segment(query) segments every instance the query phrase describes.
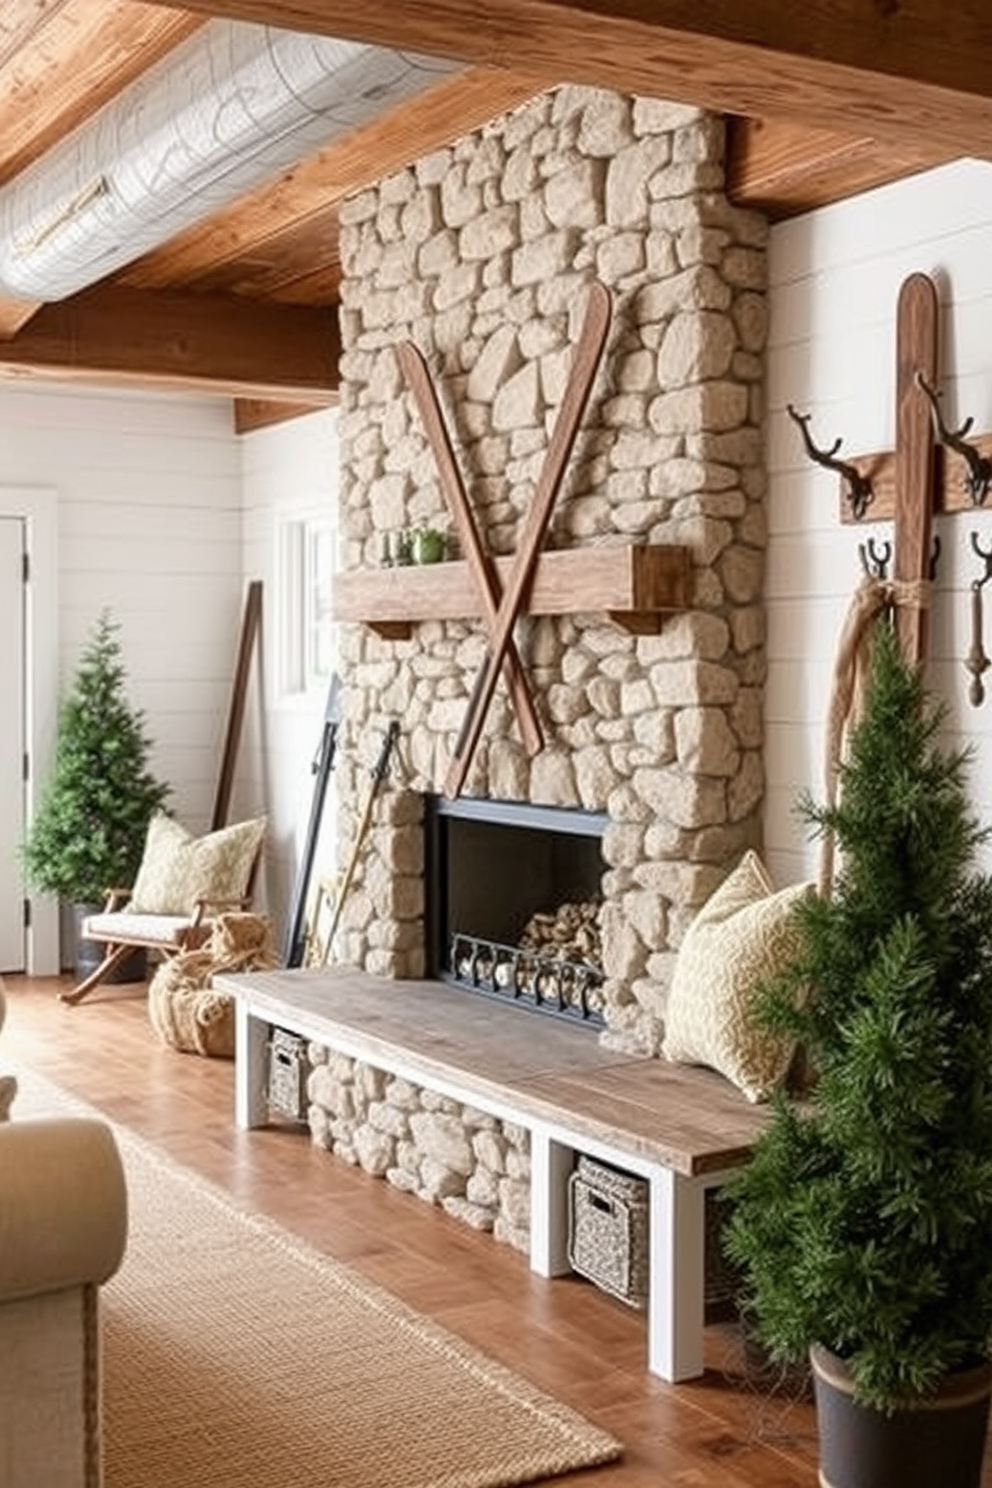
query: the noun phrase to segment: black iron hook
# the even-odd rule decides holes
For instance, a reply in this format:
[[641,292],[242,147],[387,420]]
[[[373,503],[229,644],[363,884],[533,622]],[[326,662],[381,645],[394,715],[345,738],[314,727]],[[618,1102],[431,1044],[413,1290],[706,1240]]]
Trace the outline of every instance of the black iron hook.
[[941,551],[941,540],[939,534],[934,534],[933,538],[931,556],[929,566],[929,578],[932,582],[936,582],[937,569]]
[[982,456],[975,446],[965,441],[964,437],[973,426],[973,419],[969,416],[957,431],[947,430],[940,410],[938,394],[927,382],[922,373],[918,371],[915,378],[916,384],[925,394],[929,402],[934,422],[941,442],[962,456],[968,465],[967,482],[973,504],[977,506],[983,505],[992,487],[992,460]]
[[972,590],[982,588],[992,577],[992,547],[987,551],[980,546],[977,532],[973,530],[970,535],[971,545],[974,552],[984,563],[985,567],[984,575],[980,578],[972,581]]
[[888,566],[892,556],[892,543],[888,541],[879,544],[876,550],[876,542],[874,537],[870,537],[867,542],[859,544],[858,550],[863,570],[868,577],[883,581],[887,578]]
[[991,664],[984,649],[983,636],[983,608],[982,589],[992,576],[992,547],[987,551],[980,546],[977,532],[971,532],[971,545],[974,552],[984,562],[984,574],[971,582],[971,622],[972,626],[971,643],[964,664],[971,677],[969,689],[969,699],[973,706],[978,706],[985,700],[985,690],[983,676]]
[[828,451],[820,450],[814,444],[807,429],[811,415],[799,414],[790,403],[787,412],[800,429],[807,453],[813,461],[840,474],[848,486],[847,497],[856,520],[862,519],[873,495],[870,477],[863,475],[853,464],[834,458],[844,441],[838,437]]

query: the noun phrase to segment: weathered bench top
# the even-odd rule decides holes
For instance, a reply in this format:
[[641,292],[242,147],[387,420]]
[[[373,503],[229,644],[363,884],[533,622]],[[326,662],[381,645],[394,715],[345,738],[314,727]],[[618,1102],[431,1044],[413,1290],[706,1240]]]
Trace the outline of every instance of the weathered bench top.
[[711,1071],[619,1054],[601,1046],[594,1030],[535,1014],[432,981],[379,979],[347,967],[331,967],[319,970],[285,970],[216,976],[213,985],[247,1001],[253,1014],[383,1068],[404,1068],[429,1086],[432,1080],[512,1110],[516,1119],[542,1121],[598,1141],[615,1150],[638,1155],[690,1177],[720,1171],[744,1163],[767,1120],[767,1110],[750,1104],[729,1082]]

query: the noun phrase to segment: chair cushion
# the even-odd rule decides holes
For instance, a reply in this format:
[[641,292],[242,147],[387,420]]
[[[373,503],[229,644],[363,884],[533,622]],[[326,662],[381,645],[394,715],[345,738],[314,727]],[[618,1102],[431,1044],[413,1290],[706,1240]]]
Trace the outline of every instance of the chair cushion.
[[[137,914],[124,910],[91,915],[83,921],[82,933],[86,939],[112,944],[123,943],[179,948],[183,946],[191,923],[188,915]],[[209,923],[204,927],[204,934],[209,933]]]
[[705,904],[689,928],[679,949],[669,996],[662,1054],[673,1062],[707,1065],[727,1077],[752,1101],[765,1100],[785,1076],[794,1052],[793,1044],[756,1024],[752,1015],[760,985],[784,966],[799,949],[799,932],[792,912],[799,898],[813,891],[812,883],[800,883],[776,892],[758,855],[751,850]]
[[149,823],[143,857],[126,911],[135,914],[189,915],[199,899],[232,901],[245,898],[266,825],[265,818],[252,819],[223,828],[196,839],[173,819],[162,813],[155,813]]

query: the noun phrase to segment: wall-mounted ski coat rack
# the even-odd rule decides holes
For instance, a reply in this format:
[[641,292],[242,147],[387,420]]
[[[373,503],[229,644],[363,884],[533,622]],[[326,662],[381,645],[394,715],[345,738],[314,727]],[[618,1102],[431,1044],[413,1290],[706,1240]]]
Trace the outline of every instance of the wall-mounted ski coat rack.
[[[992,431],[966,440],[974,421],[968,417],[958,430],[950,430],[944,421],[934,374],[928,374],[922,362],[912,372],[912,383],[927,408],[938,443],[933,455],[933,514],[954,513],[992,504]],[[841,477],[840,515],[843,522],[892,520],[896,513],[897,449],[856,456],[835,465]],[[904,281],[899,299],[905,291],[910,303],[931,301],[933,320],[936,328],[936,290],[927,276],[916,273]],[[912,387],[897,393],[900,405],[911,403]],[[842,445],[838,438],[826,458],[817,462],[831,465],[831,458]],[[822,454],[809,451],[808,433],[803,429],[804,439],[812,459]],[[790,407],[789,412],[797,422],[806,420]]]
[[[844,523],[894,520],[894,580],[920,585],[933,576],[935,555],[931,542],[932,515],[971,510],[992,503],[992,432],[967,440],[973,421],[970,417],[955,431],[946,426],[935,387],[937,355],[937,293],[929,276],[919,273],[909,276],[900,287],[897,312],[896,405],[896,449],[837,461],[840,438],[826,451],[817,449],[809,436],[807,416],[798,414],[790,404],[788,411],[800,427],[808,455],[817,462],[837,470],[841,480],[840,517]],[[898,623],[905,653],[919,661],[925,650],[926,607],[903,605],[898,612]],[[885,577],[889,555],[882,566],[872,543],[860,545],[862,566],[874,577]]]

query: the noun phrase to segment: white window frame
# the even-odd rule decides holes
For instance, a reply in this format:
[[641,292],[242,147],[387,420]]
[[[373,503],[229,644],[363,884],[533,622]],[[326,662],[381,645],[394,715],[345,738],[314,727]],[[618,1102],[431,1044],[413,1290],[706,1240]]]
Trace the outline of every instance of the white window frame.
[[331,608],[335,530],[330,514],[312,509],[285,509],[277,517],[276,550],[278,589],[278,684],[280,696],[288,699],[326,690],[333,668],[333,631]]

